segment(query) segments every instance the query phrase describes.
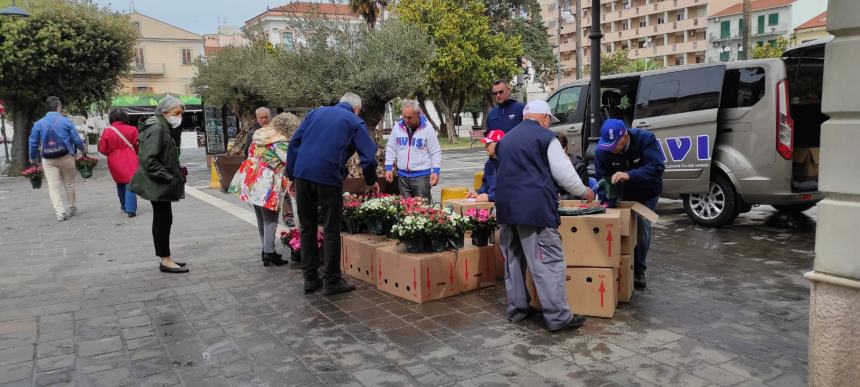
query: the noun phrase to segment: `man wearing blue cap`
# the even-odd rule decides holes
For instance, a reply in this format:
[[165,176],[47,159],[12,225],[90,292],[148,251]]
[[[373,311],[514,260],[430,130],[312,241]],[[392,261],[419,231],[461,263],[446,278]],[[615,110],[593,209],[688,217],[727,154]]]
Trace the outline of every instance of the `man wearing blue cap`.
[[[605,179],[614,186],[617,193],[613,198],[607,198],[607,194],[601,187],[596,191],[602,201],[614,206],[616,199],[639,202],[653,211],[656,207],[662,188],[662,176],[665,168],[658,143],[654,134],[643,129],[626,127],[624,122],[618,119],[610,119],[604,122],[594,161],[595,169],[595,177],[598,181]],[[640,216],[637,225],[637,244],[634,250],[634,284],[636,288],[645,288],[646,255],[649,249],[651,237],[651,222]]]

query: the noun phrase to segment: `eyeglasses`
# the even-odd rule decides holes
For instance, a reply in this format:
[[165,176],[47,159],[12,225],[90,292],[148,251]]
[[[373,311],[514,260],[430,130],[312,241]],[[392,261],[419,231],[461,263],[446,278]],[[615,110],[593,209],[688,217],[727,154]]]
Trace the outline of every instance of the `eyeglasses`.
[[495,96],[496,95],[501,95],[505,93],[505,91],[503,90],[499,91],[494,91],[491,93]]

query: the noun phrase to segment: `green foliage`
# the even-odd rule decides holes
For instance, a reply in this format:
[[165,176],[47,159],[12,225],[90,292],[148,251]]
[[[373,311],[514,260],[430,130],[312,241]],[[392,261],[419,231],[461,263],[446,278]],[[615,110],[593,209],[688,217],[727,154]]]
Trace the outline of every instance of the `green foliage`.
[[484,0],[490,20],[491,28],[494,33],[504,33],[521,38],[523,47],[523,55],[530,63],[538,80],[544,83],[550,82],[554,77],[557,60],[553,47],[549,43],[549,34],[541,15],[541,7],[537,0]]
[[485,5],[479,0],[401,0],[394,7],[394,12],[407,25],[426,33],[432,40],[435,45],[435,56],[430,65],[428,78],[431,96],[442,111],[446,123],[449,141],[453,141],[456,134],[454,124],[454,114],[458,104],[462,104],[470,93],[483,92],[490,87],[494,79],[510,79],[517,71],[517,60],[523,53],[521,37],[492,32]]
[[628,50],[620,50],[612,53],[601,53],[600,70],[601,75],[607,75],[623,73],[630,67],[632,60],[628,58],[629,52]]
[[787,49],[789,45],[788,40],[783,37],[779,37],[774,44],[766,43],[762,46],[757,45],[753,47],[753,59],[774,58],[780,58]]
[[655,70],[659,69],[663,67],[661,63],[649,58],[639,59],[631,61],[627,66],[624,72],[639,72],[646,71]]

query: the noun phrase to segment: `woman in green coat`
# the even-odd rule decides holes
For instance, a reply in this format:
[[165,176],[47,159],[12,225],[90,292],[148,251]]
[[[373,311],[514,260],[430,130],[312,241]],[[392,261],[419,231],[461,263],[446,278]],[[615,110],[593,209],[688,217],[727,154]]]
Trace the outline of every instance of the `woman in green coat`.
[[177,97],[167,96],[160,101],[155,110],[155,116],[151,117],[141,126],[139,136],[139,166],[130,184],[130,189],[136,194],[152,203],[153,211],[152,232],[156,255],[160,258],[160,271],[167,273],[185,273],[189,272],[184,263],[174,261],[171,256],[169,239],[172,222],[172,214],[171,203],[184,198],[185,177],[181,174],[178,156],[178,149],[173,131],[180,126],[185,106]]

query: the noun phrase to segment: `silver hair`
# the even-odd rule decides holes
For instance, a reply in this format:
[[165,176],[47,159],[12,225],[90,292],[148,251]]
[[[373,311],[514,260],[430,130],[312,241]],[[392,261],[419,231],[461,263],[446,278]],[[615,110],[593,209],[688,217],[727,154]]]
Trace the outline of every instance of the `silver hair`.
[[169,95],[161,99],[155,109],[155,114],[163,115],[171,111],[177,107],[181,107],[185,111],[185,105],[179,98]]
[[264,112],[271,117],[271,111],[269,108],[265,107],[261,107],[257,109],[256,108],[255,115],[258,115]]
[[340,98],[340,102],[344,102],[348,103],[354,108],[361,107],[362,105],[362,101],[360,97],[356,94],[352,93],[345,93],[341,99]]
[[422,110],[418,101],[410,99],[404,99],[401,103],[401,110],[408,107],[417,113],[421,113]]

